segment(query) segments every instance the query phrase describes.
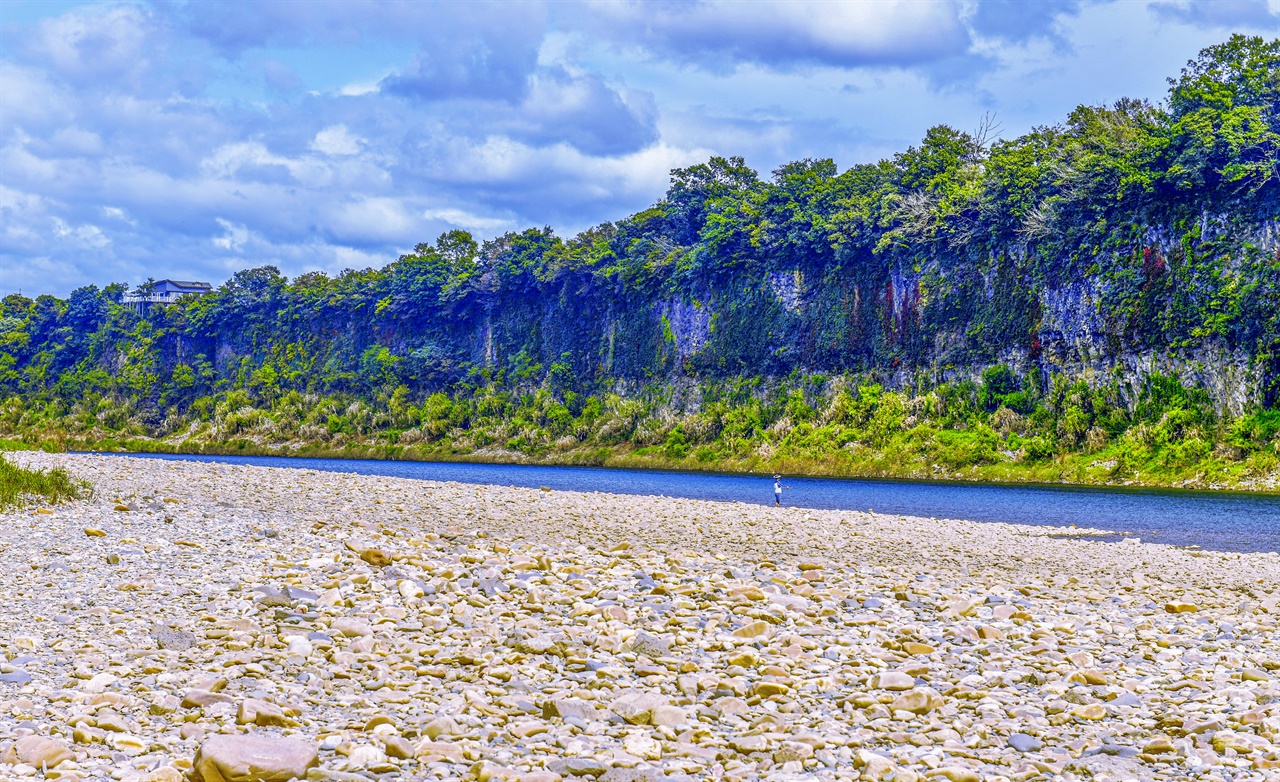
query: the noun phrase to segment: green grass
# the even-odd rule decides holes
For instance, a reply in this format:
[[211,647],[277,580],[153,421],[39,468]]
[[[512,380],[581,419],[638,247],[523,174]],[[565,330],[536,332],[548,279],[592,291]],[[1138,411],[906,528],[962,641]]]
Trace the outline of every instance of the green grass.
[[47,471],[26,469],[13,464],[4,457],[0,457],[0,508],[5,509],[20,507],[37,502],[54,503],[81,497],[88,491],[88,485],[71,477],[65,470],[55,468]]

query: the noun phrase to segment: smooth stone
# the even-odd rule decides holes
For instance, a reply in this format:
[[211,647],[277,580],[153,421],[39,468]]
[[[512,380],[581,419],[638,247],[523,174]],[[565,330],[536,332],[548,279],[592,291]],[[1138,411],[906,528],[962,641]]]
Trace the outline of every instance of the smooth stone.
[[279,727],[289,727],[295,725],[294,721],[287,717],[281,707],[271,703],[252,698],[248,698],[241,702],[236,719],[237,724],[243,725],[252,724],[262,727],[272,726]]
[[425,763],[433,760],[446,760],[452,763],[464,763],[464,751],[461,745],[444,742],[438,742],[427,738],[413,747],[414,756]]
[[1009,737],[1008,742],[1009,746],[1021,753],[1031,752],[1040,750],[1043,746],[1041,741],[1034,737],[1024,733],[1014,733]]
[[566,777],[587,777],[596,778],[605,774],[610,768],[593,758],[581,757],[570,757],[568,758],[552,760],[547,763],[547,769]]
[[15,764],[20,763],[37,768],[54,768],[64,762],[73,760],[75,754],[66,744],[58,740],[34,735],[20,736],[0,760],[6,763]]
[[343,617],[334,620],[330,627],[332,631],[347,638],[357,638],[372,635],[373,631],[368,622],[357,619]]
[[893,691],[899,691],[908,690],[914,687],[916,683],[914,677],[902,672],[894,671],[889,671],[877,675],[875,686],[878,688]]
[[760,638],[766,638],[772,635],[772,625],[762,620],[757,620],[733,631],[731,634],[734,638],[748,640]]
[[631,724],[645,724],[649,722],[654,709],[668,704],[667,698],[651,692],[631,692],[623,695],[615,699],[610,705],[610,710],[625,721]]
[[319,765],[317,746],[311,743],[297,739],[247,735],[216,735],[205,740],[200,746],[193,761],[190,776],[191,782],[281,782],[306,776],[309,769]]
[[1074,716],[1080,719],[1094,721],[1103,719],[1106,715],[1106,710],[1101,704],[1088,704],[1075,707],[1069,712]]
[[388,736],[384,738],[384,751],[388,757],[399,759],[411,759],[415,757],[415,750],[412,743],[400,736]]
[[892,703],[890,708],[894,711],[905,711],[920,715],[926,714],[943,704],[943,700],[939,694],[930,688],[916,688],[897,697]]
[[182,708],[202,708],[224,703],[232,703],[234,699],[230,696],[198,688],[194,688],[186,692],[181,703]]

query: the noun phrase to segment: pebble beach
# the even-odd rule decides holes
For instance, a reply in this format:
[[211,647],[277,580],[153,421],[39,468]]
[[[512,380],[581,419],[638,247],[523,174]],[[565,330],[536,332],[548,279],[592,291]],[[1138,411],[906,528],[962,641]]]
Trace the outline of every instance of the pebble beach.
[[21,451],[3,456],[24,467],[62,467],[94,487],[87,500],[4,512],[0,529],[0,779],[244,782],[255,780],[783,780],[1280,780],[1280,554],[1199,551],[1099,534],[1098,530],[1012,525],[651,497],[553,491],[221,464]]

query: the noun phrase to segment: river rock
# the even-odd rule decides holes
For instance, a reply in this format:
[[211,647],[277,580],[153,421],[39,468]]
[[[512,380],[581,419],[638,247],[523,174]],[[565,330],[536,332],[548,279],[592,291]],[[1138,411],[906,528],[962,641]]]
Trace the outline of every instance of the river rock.
[[622,695],[614,700],[609,707],[611,711],[628,723],[637,725],[649,723],[654,709],[668,705],[667,699],[657,693],[645,692],[633,692]]
[[220,735],[209,738],[201,744],[193,762],[190,776],[191,782],[283,782],[306,777],[308,769],[319,765],[317,748],[311,743],[295,739],[250,735]]
[[657,658],[665,656],[670,652],[671,640],[642,631],[637,633],[630,646],[633,652],[653,658]]
[[893,691],[899,691],[908,690],[915,686],[915,681],[914,677],[904,673],[896,671],[890,671],[878,675],[874,686],[883,689]]
[[1009,737],[1008,742],[1009,746],[1018,751],[1024,753],[1037,751],[1042,748],[1042,742],[1034,737],[1024,733],[1014,733]]
[[52,769],[74,758],[74,752],[64,743],[54,739],[32,735],[19,737],[3,756],[3,762],[12,764],[21,763],[38,769],[45,768]]

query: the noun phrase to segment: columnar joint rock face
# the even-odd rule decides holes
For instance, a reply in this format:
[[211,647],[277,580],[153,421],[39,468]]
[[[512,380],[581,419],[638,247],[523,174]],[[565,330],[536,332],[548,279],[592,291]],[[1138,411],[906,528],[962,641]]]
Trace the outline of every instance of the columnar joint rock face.
[[1275,780],[1280,773],[1280,558],[1061,538],[1091,532],[634,497],[445,484],[289,470],[33,453],[8,456],[39,467],[60,465],[95,483],[95,498],[77,504],[7,513],[0,528],[0,778],[218,782],[298,779],[649,780],[653,779],[1070,780]]

